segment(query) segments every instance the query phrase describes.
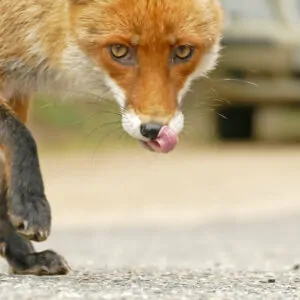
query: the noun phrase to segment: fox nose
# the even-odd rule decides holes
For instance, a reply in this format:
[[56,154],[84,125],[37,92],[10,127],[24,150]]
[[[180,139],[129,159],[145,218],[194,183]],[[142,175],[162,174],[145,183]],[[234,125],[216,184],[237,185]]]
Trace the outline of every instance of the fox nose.
[[142,136],[151,140],[155,140],[158,137],[159,133],[163,126],[162,124],[150,122],[151,123],[142,124],[140,128],[140,129]]

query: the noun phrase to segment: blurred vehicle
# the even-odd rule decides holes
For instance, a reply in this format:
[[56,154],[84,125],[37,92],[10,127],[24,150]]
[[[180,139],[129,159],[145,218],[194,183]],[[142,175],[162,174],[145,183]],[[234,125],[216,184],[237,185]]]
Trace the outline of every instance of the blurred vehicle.
[[218,118],[219,134],[225,138],[237,138],[241,137],[249,138],[252,133],[253,114],[257,105],[300,103],[300,0],[253,0],[249,1],[233,0],[221,0],[225,13],[225,26],[222,55],[217,69],[212,75],[213,86],[219,98],[225,100],[231,105],[220,108],[220,114],[225,115],[226,119]]

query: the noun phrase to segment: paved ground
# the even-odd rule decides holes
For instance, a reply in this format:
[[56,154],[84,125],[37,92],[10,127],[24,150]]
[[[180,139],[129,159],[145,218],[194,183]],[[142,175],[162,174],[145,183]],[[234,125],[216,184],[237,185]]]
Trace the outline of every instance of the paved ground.
[[61,278],[27,278],[0,276],[0,299],[194,299],[300,299],[300,271],[293,269],[300,260],[300,246],[297,240],[299,234],[300,216],[285,219],[244,223],[216,223],[182,229],[166,228],[122,228],[74,231],[56,231],[49,244],[67,256],[75,272],[73,275]]
[[45,158],[42,164],[55,217],[52,237],[45,243],[37,246],[41,249],[51,247],[67,257],[74,271],[72,275],[58,278],[8,277],[5,264],[0,264],[0,299],[188,299],[300,299],[300,245],[298,238],[300,231],[300,204],[299,190],[300,160],[299,149],[235,149],[216,149],[175,155],[163,158],[144,155],[131,156],[115,154],[92,157]]

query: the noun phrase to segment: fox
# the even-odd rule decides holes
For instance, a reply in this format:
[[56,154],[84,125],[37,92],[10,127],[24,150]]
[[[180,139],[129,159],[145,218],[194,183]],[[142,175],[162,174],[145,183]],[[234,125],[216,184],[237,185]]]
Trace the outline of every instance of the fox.
[[183,98],[195,79],[206,75],[216,67],[220,53],[222,36],[223,16],[220,0],[0,0],[0,143],[3,156],[3,173],[0,192],[0,254],[7,262],[12,273],[23,275],[64,275],[69,273],[71,269],[65,258],[52,250],[37,252],[31,242],[44,242],[50,236],[52,219],[51,207],[47,199],[40,165],[37,144],[27,125],[28,114],[31,102],[37,92],[61,92],[74,91],[74,98],[76,93],[101,95],[108,91],[120,107],[122,125],[125,132],[138,141],[147,149],[159,153],[169,153],[176,148],[184,123],[182,108]]

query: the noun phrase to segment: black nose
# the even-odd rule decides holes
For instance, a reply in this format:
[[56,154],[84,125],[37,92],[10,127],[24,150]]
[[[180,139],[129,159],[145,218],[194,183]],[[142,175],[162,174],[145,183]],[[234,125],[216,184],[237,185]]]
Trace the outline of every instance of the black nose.
[[160,131],[163,126],[163,125],[156,123],[145,123],[147,124],[142,124],[140,128],[141,134],[145,137],[151,139],[149,140],[153,140],[157,138]]

